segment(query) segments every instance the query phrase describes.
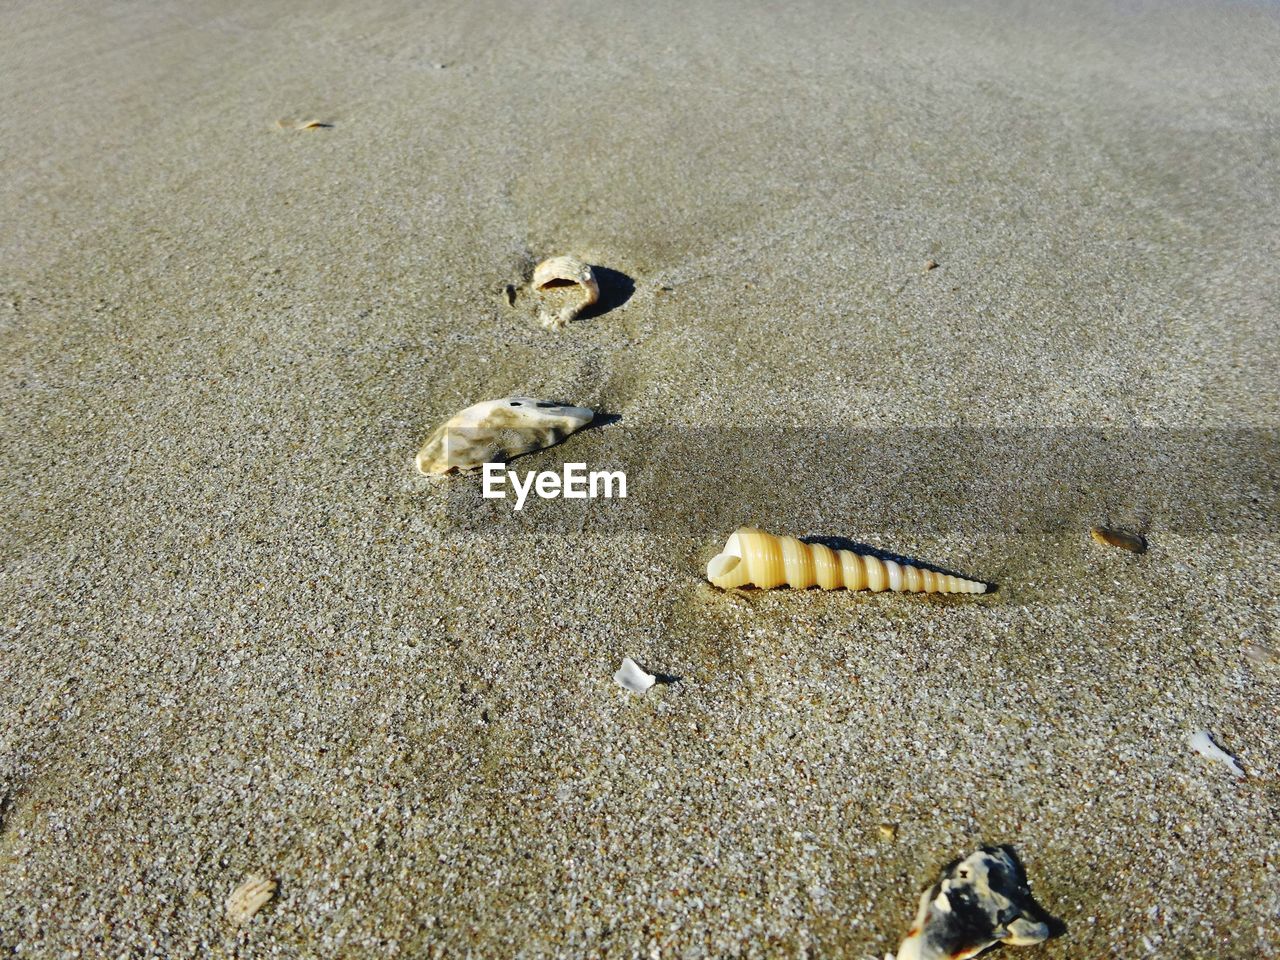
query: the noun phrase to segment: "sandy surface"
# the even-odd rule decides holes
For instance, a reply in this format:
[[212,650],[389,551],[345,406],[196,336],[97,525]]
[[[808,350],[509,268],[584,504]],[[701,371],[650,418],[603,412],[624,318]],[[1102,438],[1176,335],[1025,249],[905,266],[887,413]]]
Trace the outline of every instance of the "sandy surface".
[[[1280,16],[1268,5],[1040,5],[558,4],[535,16],[518,4],[263,5],[215,0],[201,5],[28,3],[5,10],[0,117],[0,428],[0,953],[29,957],[342,956],[879,957],[896,946],[936,869],[980,843],[1012,843],[1064,935],[1008,956],[1280,957],[1280,667],[1245,658],[1244,643],[1279,645],[1276,487]],[[481,504],[474,478],[436,484],[413,473],[412,455],[435,423],[466,405],[512,392],[592,406],[615,419],[514,466],[555,468],[566,458],[628,471],[628,501]],[[1001,586],[984,598],[781,592],[723,595],[701,580],[702,565],[742,521],[914,555]],[[507,298],[541,256],[570,251],[619,273],[608,308],[556,335],[539,330],[531,297]],[[278,879],[279,895],[241,930],[223,917],[226,894],[252,872]],[[624,655],[681,680],[636,698],[610,680]],[[1138,557],[1092,543],[1095,522],[1143,525],[1152,549]],[[1191,753],[1185,738],[1202,727],[1241,762],[1245,781]],[[276,126],[284,118],[333,124],[304,132]]]

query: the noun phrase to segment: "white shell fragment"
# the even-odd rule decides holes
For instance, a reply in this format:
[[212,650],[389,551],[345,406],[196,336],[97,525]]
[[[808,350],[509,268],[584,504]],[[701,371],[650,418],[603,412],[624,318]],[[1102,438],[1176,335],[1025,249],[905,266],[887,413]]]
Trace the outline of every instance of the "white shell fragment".
[[1187,742],[1191,749],[1204,758],[1223,764],[1238,778],[1244,779],[1246,774],[1233,757],[1215,744],[1207,730],[1200,730],[1189,737]]
[[255,874],[246,878],[240,885],[233,889],[225,902],[226,918],[235,925],[245,925],[276,894],[277,884],[274,880]]
[[592,421],[595,413],[589,409],[563,405],[528,397],[508,397],[476,404],[465,409],[437,428],[426,441],[417,456],[417,469],[424,474],[443,474],[458,470],[476,469],[488,462],[504,462],[522,454],[554,445]]
[[940,879],[922,894],[917,914],[897,953],[897,960],[964,960],[975,956],[996,942],[1014,945],[1032,945],[1046,940],[1050,934],[1046,915],[1033,898],[1021,866],[1006,848],[986,847],[945,868]]
[[592,267],[574,256],[557,256],[539,263],[534,271],[531,286],[534,294],[543,297],[544,302],[540,312],[540,323],[547,329],[561,329],[599,299],[599,286]]
[[1266,644],[1254,642],[1245,642],[1242,648],[1245,657],[1256,666],[1265,667],[1280,664],[1280,650]]
[[629,657],[623,660],[619,669],[614,675],[614,679],[619,685],[632,692],[643,695],[656,683],[656,677],[646,672]]

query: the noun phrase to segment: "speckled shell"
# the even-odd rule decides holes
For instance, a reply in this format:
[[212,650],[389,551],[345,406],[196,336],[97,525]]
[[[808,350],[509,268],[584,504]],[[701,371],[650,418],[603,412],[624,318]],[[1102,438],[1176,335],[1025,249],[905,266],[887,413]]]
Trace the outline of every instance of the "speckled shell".
[[576,257],[570,256],[557,256],[539,263],[535,269],[531,284],[535,295],[550,287],[571,285],[579,288],[580,295],[576,301],[555,312],[544,308],[540,311],[540,321],[547,329],[560,329],[575,318],[587,307],[597,302],[599,295],[599,286],[591,267]]
[[751,585],[765,589],[783,586],[801,589],[817,586],[825,590],[842,589],[880,591],[944,593],[985,593],[986,584],[846,550],[834,550],[819,544],[808,544],[791,537],[778,537],[753,528],[743,527],[730,536],[723,551],[709,562],[706,577],[715,586],[726,589]]
[[591,422],[595,413],[589,409],[563,405],[527,397],[509,397],[477,404],[465,409],[437,428],[426,441],[417,456],[417,468],[423,474],[440,474],[478,468],[487,462],[503,462],[524,453],[551,446]]
[[1046,941],[1050,932],[1044,913],[1034,901],[1021,866],[1004,849],[987,847],[949,866],[936,883],[922,894],[915,920],[898,950],[896,960],[964,960],[975,956],[996,942],[1014,945],[1030,945]]

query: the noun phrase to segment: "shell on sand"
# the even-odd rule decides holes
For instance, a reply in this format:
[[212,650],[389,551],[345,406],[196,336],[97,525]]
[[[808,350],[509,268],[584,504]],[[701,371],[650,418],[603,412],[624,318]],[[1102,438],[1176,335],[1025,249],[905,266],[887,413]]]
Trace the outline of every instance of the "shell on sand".
[[765,589],[782,586],[802,589],[817,586],[825,590],[839,589],[906,592],[949,593],[985,593],[987,584],[847,550],[834,550],[820,544],[809,544],[791,537],[775,536],[754,528],[741,527],[730,536],[722,552],[711,560],[707,568],[707,579],[715,586],[726,589],[751,585]]
[[225,902],[226,918],[235,925],[242,925],[246,923],[275,895],[277,884],[274,880],[255,874],[249,876],[238,886],[233,889]]
[[656,683],[656,677],[644,670],[629,657],[623,660],[619,669],[614,675],[615,682],[629,691],[639,694],[644,694]]
[[1095,526],[1090,529],[1091,536],[1096,543],[1126,550],[1135,553],[1141,553],[1146,550],[1147,544],[1144,538],[1140,535],[1117,529]]
[[597,302],[599,295],[599,286],[592,267],[574,256],[558,256],[543,261],[536,266],[531,283],[532,290],[536,295],[558,287],[575,287],[574,295],[569,303],[558,310],[543,308],[540,313],[540,321],[547,329],[560,329],[575,318],[587,307]]
[[938,881],[922,894],[916,916],[897,953],[897,960],[964,960],[975,956],[996,942],[1014,945],[1030,945],[1046,941],[1050,933],[1044,912],[1034,901],[1020,864],[1004,848],[984,847],[973,854],[948,866]]
[[333,127],[332,123],[316,119],[296,120],[283,118],[277,120],[277,126],[282,129],[301,130],[325,129]]
[[1249,641],[1242,645],[1243,654],[1249,661],[1257,666],[1272,666],[1280,664],[1280,650],[1266,644]]
[[418,470],[425,474],[443,474],[458,470],[475,469],[488,462],[504,462],[519,455],[553,445],[592,421],[595,413],[589,409],[563,405],[533,398],[515,396],[479,403],[465,409],[437,428],[425,442],[416,459]]
[[1202,757],[1225,766],[1236,777],[1240,779],[1246,778],[1245,772],[1238,764],[1234,757],[1222,749],[1216,744],[1207,730],[1200,730],[1188,737],[1188,746]]

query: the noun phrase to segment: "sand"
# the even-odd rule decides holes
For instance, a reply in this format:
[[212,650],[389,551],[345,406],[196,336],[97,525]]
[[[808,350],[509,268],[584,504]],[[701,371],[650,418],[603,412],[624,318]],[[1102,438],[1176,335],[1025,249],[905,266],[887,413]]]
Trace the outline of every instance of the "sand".
[[[1278,646],[1277,502],[1280,17],[1266,4],[713,4],[414,5],[212,3],[22,4],[5,11],[0,118],[0,427],[0,953],[26,957],[878,957],[895,948],[936,870],[982,843],[1013,844],[1062,935],[1008,956],[1280,957],[1280,668],[1242,646]],[[475,477],[435,483],[412,470],[417,447],[437,422],[470,403],[517,392],[594,407],[608,422],[512,466],[556,470],[567,459],[628,472],[627,500],[484,502]],[[1000,586],[983,598],[713,590],[701,568],[740,522],[915,556]],[[569,252],[610,270],[605,308],[552,335],[523,287],[537,259]],[[278,881],[277,895],[241,927],[225,918],[225,897],[254,873]],[[1151,549],[1139,556],[1098,546],[1087,532],[1096,523],[1142,528]],[[676,680],[636,697],[611,680],[624,655]],[[1205,728],[1248,777],[1195,755],[1186,737]]]

